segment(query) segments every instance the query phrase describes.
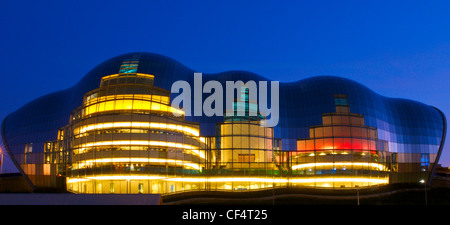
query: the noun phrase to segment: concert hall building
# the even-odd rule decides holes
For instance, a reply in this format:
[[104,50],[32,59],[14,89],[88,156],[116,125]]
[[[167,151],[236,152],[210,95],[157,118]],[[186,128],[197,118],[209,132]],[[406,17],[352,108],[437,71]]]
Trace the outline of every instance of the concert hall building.
[[[416,101],[385,97],[352,80],[331,76],[318,76],[291,82],[279,82],[279,123],[274,127],[262,126],[265,117],[258,113],[258,102],[250,101],[247,89],[236,90],[245,100],[242,108],[235,102],[236,112],[243,109],[243,113],[223,116],[195,116],[172,106],[171,101],[178,95],[171,92],[172,83],[181,80],[194,86],[194,70],[168,57],[150,53],[130,53],[111,58],[92,69],[73,87],[38,98],[10,114],[3,120],[1,128],[2,141],[1,148],[5,150],[31,189],[36,191],[55,190],[65,190],[75,193],[152,193],[165,194],[189,191],[251,191],[282,187],[299,187],[341,189],[361,188],[402,183],[406,184],[424,182],[428,183],[442,153],[446,132],[446,118],[439,109]],[[224,86],[227,81],[272,81],[257,74],[244,71],[229,71],[220,73],[209,74],[203,73],[203,82],[218,81]]]

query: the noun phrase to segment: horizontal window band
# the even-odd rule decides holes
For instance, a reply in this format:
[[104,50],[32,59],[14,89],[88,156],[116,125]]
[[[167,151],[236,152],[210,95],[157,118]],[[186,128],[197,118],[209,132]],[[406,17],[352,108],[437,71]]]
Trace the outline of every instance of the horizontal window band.
[[153,158],[96,158],[98,159],[93,159],[74,162],[71,164],[77,169],[82,167],[89,166],[95,167],[94,164],[99,163],[156,163],[182,165],[186,167],[195,169],[199,170],[201,169],[201,165],[197,163],[195,163],[188,161],[171,159]]
[[378,163],[355,162],[323,162],[321,163],[309,163],[294,165],[292,167],[293,170],[299,169],[325,167],[333,168],[337,166],[362,167],[361,168],[367,167],[368,169],[369,167],[375,169],[379,171],[385,171],[389,170],[383,165]]

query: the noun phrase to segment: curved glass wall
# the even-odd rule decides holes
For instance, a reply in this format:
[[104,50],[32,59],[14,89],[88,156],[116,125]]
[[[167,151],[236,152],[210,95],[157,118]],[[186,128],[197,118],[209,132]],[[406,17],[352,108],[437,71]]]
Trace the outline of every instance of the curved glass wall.
[[297,151],[292,153],[289,157],[289,164],[292,170],[291,182],[293,186],[300,185],[323,187],[361,187],[389,183],[389,172],[395,169],[395,163],[386,163],[391,161],[392,156],[387,147],[387,142],[379,139],[378,140],[377,129],[373,127],[365,126],[364,121],[364,116],[360,114],[354,114],[350,112],[347,96],[343,95],[335,95],[336,113],[327,113],[322,115],[322,125],[314,126],[310,127],[310,138],[306,139],[299,139],[297,142]]
[[[118,56],[105,61],[90,71],[74,87],[44,96],[25,105],[5,118],[2,124],[2,143],[10,159],[35,191],[50,188],[66,188],[77,192],[100,193],[167,193],[190,190],[220,190],[243,191],[274,186],[306,186],[341,188],[351,188],[390,183],[417,183],[421,180],[428,180],[441,154],[446,132],[446,120],[442,113],[434,107],[410,100],[389,98],[380,95],[360,84],[344,78],[327,76],[315,77],[279,84],[279,124],[272,128],[262,128],[257,124],[261,117],[193,116],[174,117],[173,113],[183,113],[170,106],[170,100],[177,96],[169,91],[175,81],[184,80],[194,87],[193,75],[195,71],[168,57],[149,53],[132,53]],[[227,81],[271,81],[266,78],[247,71],[228,71],[214,74],[203,74],[203,83],[214,80],[225,86]],[[252,111],[259,102],[250,102],[242,108]]]

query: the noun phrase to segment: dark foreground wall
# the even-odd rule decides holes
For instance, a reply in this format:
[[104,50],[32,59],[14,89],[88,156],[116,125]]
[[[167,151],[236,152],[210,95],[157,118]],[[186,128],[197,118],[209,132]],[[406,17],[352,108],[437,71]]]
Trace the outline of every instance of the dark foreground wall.
[[0,193],[29,193],[33,192],[33,190],[27,181],[26,178],[19,173],[12,173],[10,174],[0,174]]
[[152,194],[138,195],[128,194],[124,195],[118,194],[111,195],[105,194],[91,194],[87,195],[79,194],[41,194],[32,193],[28,194],[0,194],[0,205],[157,205],[161,204],[161,195],[157,194]]

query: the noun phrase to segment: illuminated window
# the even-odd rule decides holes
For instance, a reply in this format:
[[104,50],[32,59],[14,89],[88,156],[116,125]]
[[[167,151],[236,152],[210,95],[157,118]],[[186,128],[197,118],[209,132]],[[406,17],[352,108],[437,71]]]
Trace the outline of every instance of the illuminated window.
[[281,150],[281,145],[282,147],[281,143],[281,139],[279,138],[274,138],[273,145],[273,150]]
[[397,171],[398,165],[398,153],[392,153],[392,169],[393,171]]
[[333,136],[337,136],[341,137],[339,136],[344,136],[343,133],[343,127],[341,126],[334,126],[333,129]]
[[339,98],[335,99],[335,105],[343,106],[347,106],[348,104],[348,103],[347,99],[337,99]]
[[330,127],[324,127],[323,129],[324,133],[323,136],[325,137],[329,137],[333,136],[332,129],[331,125]]
[[137,70],[139,61],[137,60],[132,61],[130,60],[125,60],[122,64],[120,68],[120,73],[137,73]]
[[[339,94],[334,96],[334,101],[337,113],[349,113],[349,104],[346,95],[339,95]],[[339,123],[341,123],[340,117],[339,119]],[[334,121],[332,122],[335,124],[336,124]]]
[[421,164],[421,170],[424,171],[428,171],[430,161],[429,158],[429,154],[427,153],[422,153],[421,156],[421,160],[420,158]]
[[323,123],[323,125],[331,125],[332,124],[331,120],[331,116],[324,116],[322,117]]
[[255,162],[255,154],[239,154],[238,157],[238,162]]
[[24,162],[25,164],[30,163],[32,163],[31,160],[33,145],[33,143],[28,143],[25,145],[24,158]]
[[297,143],[297,149],[298,151],[302,151],[306,150],[306,140],[298,140]]
[[[134,99],[118,100],[109,100],[96,103],[100,100],[95,99],[91,99],[90,101],[86,103],[86,107],[84,115],[85,116],[96,113],[102,112],[106,112],[126,110],[135,110],[154,111],[158,111],[162,112],[171,113],[184,114],[184,111],[174,108],[169,105],[162,104],[158,102],[156,102],[149,100],[138,100]],[[164,102],[164,103],[168,102],[168,97],[163,97],[158,100]],[[123,97],[123,95],[117,95],[117,97]],[[107,96],[104,96],[102,100],[105,100]]]
[[317,150],[321,150],[326,149],[324,145],[323,139],[316,139],[315,142],[315,149]]

